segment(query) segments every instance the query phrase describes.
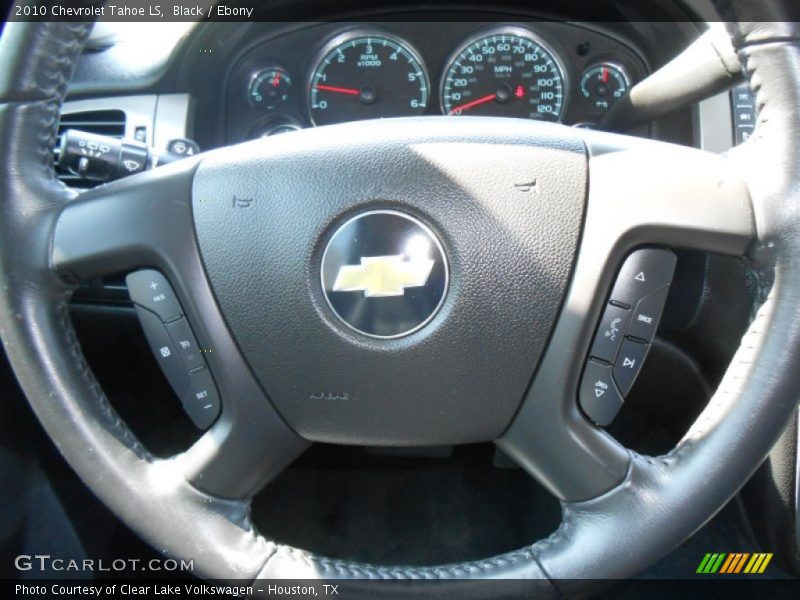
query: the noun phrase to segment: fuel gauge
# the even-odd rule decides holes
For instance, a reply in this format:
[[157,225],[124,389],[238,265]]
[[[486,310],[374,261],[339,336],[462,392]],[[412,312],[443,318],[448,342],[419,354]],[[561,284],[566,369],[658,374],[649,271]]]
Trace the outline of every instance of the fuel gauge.
[[603,62],[591,66],[583,72],[580,82],[580,89],[582,96],[596,108],[602,111],[608,110],[612,104],[627,94],[630,88],[631,80],[624,68],[615,63]]
[[278,67],[274,67],[258,71],[251,77],[247,92],[248,100],[253,108],[264,110],[271,110],[286,101],[292,86],[292,79],[285,70]]

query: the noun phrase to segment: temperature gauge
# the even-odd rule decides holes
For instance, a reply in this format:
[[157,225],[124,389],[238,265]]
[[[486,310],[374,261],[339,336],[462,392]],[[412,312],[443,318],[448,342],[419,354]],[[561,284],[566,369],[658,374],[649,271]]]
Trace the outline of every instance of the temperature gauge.
[[292,80],[288,73],[283,69],[276,67],[258,71],[251,78],[247,91],[248,100],[252,107],[262,110],[272,110],[287,99],[292,87]]
[[580,81],[580,89],[582,96],[596,108],[602,111],[608,110],[612,104],[628,93],[631,83],[630,78],[624,68],[614,63],[604,62],[589,67],[583,74]]

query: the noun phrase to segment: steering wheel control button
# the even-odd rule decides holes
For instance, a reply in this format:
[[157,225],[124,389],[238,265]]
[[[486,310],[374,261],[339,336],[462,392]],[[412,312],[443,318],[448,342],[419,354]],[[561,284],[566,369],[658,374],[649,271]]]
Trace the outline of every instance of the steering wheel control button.
[[640,299],[658,289],[671,283],[675,269],[676,257],[671,251],[658,249],[642,249],[634,252],[627,258],[619,274],[611,296],[611,301],[631,307],[636,305]]
[[181,400],[186,413],[198,428],[205,429],[213,423],[220,411],[220,400],[218,392],[188,321],[184,315],[172,287],[162,274],[153,270],[141,270],[128,275],[126,279],[130,295],[136,307],[137,313],[150,347],[174,392]]
[[159,316],[162,321],[169,322],[183,315],[175,293],[166,278],[156,270],[141,270],[130,274],[126,277],[126,281],[130,297],[134,303],[151,311]]
[[190,327],[185,317],[166,325],[167,330],[183,363],[186,370],[191,371],[205,366],[205,362],[202,356],[196,340]]
[[332,236],[323,254],[321,274],[323,292],[329,306],[338,319],[351,329],[369,337],[387,339],[403,337],[419,330],[432,320],[443,304],[448,287],[448,263],[442,246],[435,234],[418,220],[406,214],[388,210],[380,210],[361,214],[344,223]]
[[637,304],[633,312],[633,316],[630,325],[627,330],[626,335],[651,342],[655,336],[656,331],[663,312],[669,291],[669,286],[665,286],[642,298]]
[[591,350],[590,355],[595,358],[601,359],[612,364],[622,343],[626,329],[631,318],[631,310],[610,304],[608,304],[599,325],[598,330],[595,336]]
[[593,341],[581,386],[579,400],[584,411],[597,425],[606,425],[610,423],[636,380],[655,334],[663,312],[676,264],[676,256],[670,250],[642,249],[634,252],[627,258],[620,272]]
[[754,131],[757,118],[756,101],[750,89],[749,83],[744,83],[732,88],[731,94],[734,132],[735,134],[735,144],[738,145],[747,141]]
[[197,428],[206,429],[215,421],[220,412],[220,398],[212,377],[208,369],[202,369],[189,374],[189,386],[183,401],[183,408]]
[[613,376],[620,392],[623,396],[627,396],[640,371],[645,358],[649,349],[649,344],[645,344],[628,339],[626,339],[622,345],[613,369]]
[[619,392],[612,376],[612,366],[589,360],[586,364],[579,392],[579,399],[582,410],[593,422],[600,426],[605,426],[611,423],[622,406],[624,397]]
[[156,358],[170,385],[179,397],[183,397],[186,391],[189,377],[186,369],[176,347],[167,331],[166,327],[156,315],[148,310],[137,306],[137,313],[144,332],[152,351]]

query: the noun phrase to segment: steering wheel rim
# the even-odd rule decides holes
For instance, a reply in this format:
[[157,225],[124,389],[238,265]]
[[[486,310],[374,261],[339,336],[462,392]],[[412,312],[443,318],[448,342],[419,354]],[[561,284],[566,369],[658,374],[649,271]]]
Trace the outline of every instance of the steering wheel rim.
[[[14,24],[6,27],[0,45],[9,73],[0,84],[0,142],[4,150],[2,224],[0,240],[0,334],[12,366],[36,414],[70,464],[111,509],[152,544],[175,557],[193,556],[199,575],[214,579],[297,578],[463,579],[481,577],[539,579],[537,590],[548,591],[550,580],[566,595],[585,591],[586,580],[631,576],[684,540],[721,508],[763,460],[796,406],[800,383],[792,374],[800,362],[800,324],[793,301],[800,293],[800,242],[798,213],[800,162],[794,142],[800,130],[800,50],[797,30],[785,23],[743,22],[753,14],[745,2],[720,3],[722,16],[739,21],[731,33],[759,102],[760,114],[754,137],[723,160],[696,152],[673,163],[685,166],[698,159],[707,173],[700,188],[711,204],[735,200],[726,213],[709,207],[709,214],[682,215],[666,229],[653,225],[666,214],[639,215],[634,236],[623,232],[609,242],[616,259],[641,241],[678,243],[704,229],[709,250],[748,253],[770,290],[716,394],[677,448],[664,457],[645,457],[622,451],[599,433],[578,441],[595,445],[578,460],[596,461],[599,475],[587,483],[575,477],[560,478],[545,458],[552,446],[536,447],[539,432],[533,429],[551,405],[527,402],[497,443],[564,500],[562,526],[549,538],[517,551],[479,561],[435,567],[381,567],[325,558],[271,542],[252,529],[247,495],[301,452],[306,444],[278,417],[263,424],[283,449],[228,499],[202,491],[214,488],[213,473],[201,470],[210,451],[208,439],[192,452],[166,461],[154,460],[114,412],[85,362],[68,318],[67,302],[73,288],[63,275],[87,272],[108,248],[94,247],[90,259],[70,247],[69,224],[79,221],[81,207],[104,196],[102,190],[73,204],[74,195],[55,180],[49,160],[59,109],[89,26],[69,24]],[[191,197],[194,173],[202,158],[110,186],[116,207],[136,188],[154,190],[156,185]],[[587,133],[583,138],[593,158],[609,174],[640,152],[652,159],[649,148],[618,138]],[[772,2],[765,14],[781,17],[789,3]],[[565,422],[576,419],[574,410],[565,414],[561,400],[554,405]],[[712,478],[715,487],[699,485]]]

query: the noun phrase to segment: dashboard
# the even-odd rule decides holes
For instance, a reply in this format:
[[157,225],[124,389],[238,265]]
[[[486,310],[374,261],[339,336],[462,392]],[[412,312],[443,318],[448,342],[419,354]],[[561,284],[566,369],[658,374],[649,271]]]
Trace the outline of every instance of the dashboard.
[[586,25],[552,22],[519,23],[429,22],[324,23],[312,24],[253,40],[233,61],[225,87],[225,142],[234,143],[303,128],[366,119],[410,116],[445,115],[460,119],[470,116],[499,116],[562,122],[570,125],[593,126],[610,106],[649,73],[644,58],[618,38]]
[[[698,35],[698,29],[685,21],[549,21],[525,13],[428,12],[365,14],[339,21],[227,23],[205,23],[184,31],[184,37],[168,36],[150,23],[129,32],[112,46],[100,46],[84,53],[70,87],[70,97],[64,106],[59,131],[74,129],[141,142],[159,152],[167,151],[171,140],[190,138],[204,151],[270,135],[342,121],[407,115],[442,116],[460,120],[473,115],[501,115],[587,126],[599,122],[623,86],[633,86],[673,58]],[[629,132],[638,135],[723,153],[746,136],[753,124],[753,103],[742,89],[735,95],[725,92]],[[92,301],[127,302],[122,276],[94,281],[78,294]],[[174,49],[151,64],[143,50],[152,35],[172,39]],[[60,180],[79,191],[98,184],[70,173],[58,172]]]

